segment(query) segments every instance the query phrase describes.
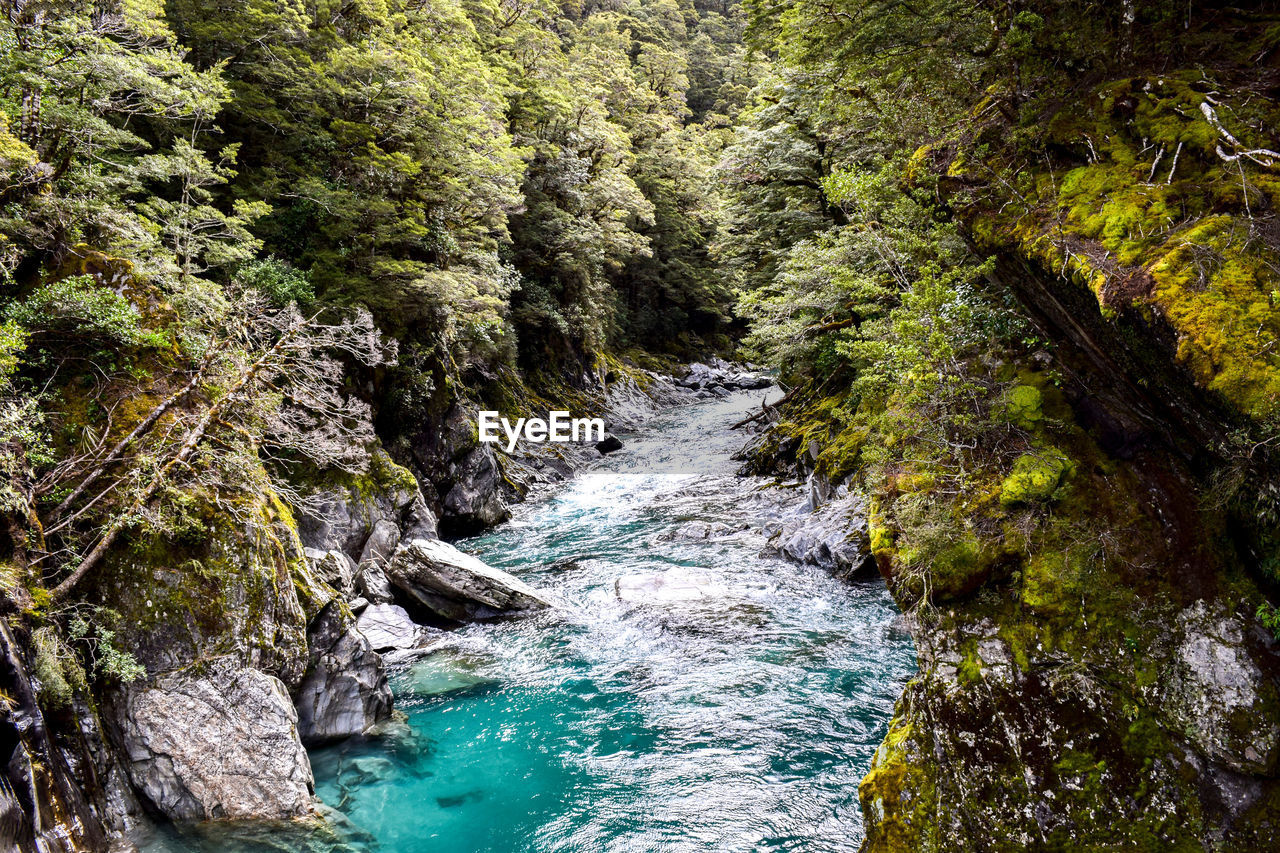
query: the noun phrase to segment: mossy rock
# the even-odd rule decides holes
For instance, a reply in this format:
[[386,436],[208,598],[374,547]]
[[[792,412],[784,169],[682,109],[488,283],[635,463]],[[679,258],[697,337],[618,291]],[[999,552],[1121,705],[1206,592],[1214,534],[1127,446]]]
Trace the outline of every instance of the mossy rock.
[[1024,564],[1021,598],[1024,605],[1038,613],[1054,614],[1064,611],[1065,598],[1077,594],[1080,572],[1067,553],[1059,551],[1048,551],[1034,556]]
[[1039,388],[1029,385],[1016,385],[1008,393],[1007,413],[1011,421],[1018,425],[1028,429],[1036,427],[1044,421],[1043,396]]
[[1015,461],[1012,471],[1001,483],[1001,503],[1006,506],[1042,502],[1052,499],[1061,484],[1074,471],[1074,466],[1069,458],[1056,449],[1048,448],[1023,454]]
[[900,716],[896,716],[884,741],[876,751],[871,768],[860,784],[858,792],[863,811],[867,818],[867,836],[862,849],[868,853],[894,853],[937,849],[934,837],[936,830],[936,791],[929,760],[930,753],[925,750],[912,723]]

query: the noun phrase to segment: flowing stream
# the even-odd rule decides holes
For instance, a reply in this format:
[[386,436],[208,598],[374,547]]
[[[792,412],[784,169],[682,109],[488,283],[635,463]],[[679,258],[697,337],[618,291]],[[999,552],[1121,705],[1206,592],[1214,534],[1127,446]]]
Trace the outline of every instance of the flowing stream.
[[[898,612],[881,583],[846,584],[822,570],[762,555],[764,523],[800,510],[800,490],[767,488],[763,480],[736,477],[731,455],[745,438],[727,428],[760,399],[758,391],[667,410],[626,442],[626,447],[545,498],[521,506],[510,523],[458,546],[526,580],[556,601],[555,612],[464,627],[448,635],[440,650],[393,676],[393,689],[408,723],[383,739],[351,741],[311,753],[320,798],[351,820],[346,833],[358,849],[404,853],[676,851],[855,851],[863,835],[856,788],[886,730],[894,701],[915,668],[911,639],[891,626]],[[667,583],[656,591],[649,577],[660,571]]]

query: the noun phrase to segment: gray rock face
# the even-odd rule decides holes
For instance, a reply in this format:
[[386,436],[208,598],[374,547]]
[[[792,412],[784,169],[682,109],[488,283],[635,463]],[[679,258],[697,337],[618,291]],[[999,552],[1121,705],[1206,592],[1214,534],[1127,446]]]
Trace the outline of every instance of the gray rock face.
[[292,818],[310,812],[313,780],[307,756],[298,735],[297,714],[282,681],[225,657],[156,678],[150,685],[126,689],[115,711],[129,775],[136,790],[167,818],[178,820],[203,820],[219,818]]
[[434,538],[437,534],[437,520],[408,472],[392,463],[384,454],[374,459],[375,472],[366,480],[354,481],[349,485],[330,488],[312,495],[309,508],[298,515],[299,536],[306,547],[320,551],[340,551],[358,561],[375,533],[386,539],[392,526],[397,538],[404,530],[415,538]]
[[383,561],[392,555],[401,538],[401,534],[399,526],[393,522],[385,519],[380,519],[375,524],[363,548],[359,562],[363,564],[371,560],[376,561]]
[[480,530],[501,522],[509,516],[509,511],[504,503],[499,489],[500,475],[497,461],[492,449],[488,444],[474,448],[468,453],[455,472],[456,482],[444,497],[443,506],[453,528],[459,531]]
[[315,577],[347,596],[353,594],[357,567],[355,561],[345,553],[339,550],[321,551],[309,548],[304,550],[306,557],[311,563]]
[[1164,710],[1207,757],[1242,773],[1266,774],[1274,771],[1280,759],[1280,723],[1267,711],[1278,703],[1274,688],[1248,653],[1245,625],[1233,614],[1222,610],[1212,612],[1202,599],[1183,611],[1178,620],[1183,635],[1172,665]]
[[383,604],[391,602],[393,598],[391,587],[381,565],[374,562],[370,562],[361,566],[355,581],[356,592],[372,604]]
[[419,604],[444,618],[459,621],[491,617],[504,613],[546,608],[550,605],[536,590],[506,572],[494,568],[440,540],[415,540],[399,548],[389,563],[386,572],[391,584]]
[[360,734],[379,721],[389,716],[392,708],[392,697],[382,660],[346,609],[338,602],[330,602],[312,622],[308,630],[311,660],[307,673],[295,694],[300,736],[304,743],[323,742]]
[[421,645],[424,638],[424,630],[413,621],[403,607],[391,604],[374,604],[367,607],[360,615],[357,621],[357,628],[375,652],[412,649]]
[[874,574],[874,565],[865,542],[866,538],[865,503],[861,496],[845,493],[822,505],[816,510],[777,525],[771,530],[767,550],[798,563],[814,565],[843,575]]

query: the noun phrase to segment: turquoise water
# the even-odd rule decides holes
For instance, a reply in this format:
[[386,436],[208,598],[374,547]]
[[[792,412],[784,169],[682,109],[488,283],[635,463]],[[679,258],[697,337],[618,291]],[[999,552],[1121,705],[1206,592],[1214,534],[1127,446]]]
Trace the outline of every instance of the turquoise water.
[[[799,492],[763,488],[763,481],[737,478],[731,456],[744,438],[727,427],[760,398],[757,392],[670,410],[657,418],[619,452],[543,500],[524,505],[509,524],[458,546],[521,577],[550,596],[558,606],[547,614],[466,627],[448,635],[439,651],[394,675],[397,706],[408,718],[383,739],[352,741],[311,753],[319,797],[351,821],[344,834],[353,849],[405,853],[662,851],[855,851],[863,835],[856,788],[885,732],[894,701],[915,666],[911,640],[890,626],[897,613],[881,583],[846,584],[816,569],[761,555],[763,522],[798,510]],[[658,572],[687,600],[651,600],[642,577]],[[714,539],[693,538],[690,521],[719,522]],[[637,589],[644,600],[619,600],[618,578],[624,590]],[[269,849],[262,839],[233,849]]]

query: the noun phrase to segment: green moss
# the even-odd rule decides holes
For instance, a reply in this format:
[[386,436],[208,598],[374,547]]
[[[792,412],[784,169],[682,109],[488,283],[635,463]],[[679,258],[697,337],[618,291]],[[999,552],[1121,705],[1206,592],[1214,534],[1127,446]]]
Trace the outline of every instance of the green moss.
[[1071,560],[1070,555],[1061,551],[1052,550],[1035,554],[1024,565],[1021,598],[1023,604],[1033,610],[1045,614],[1061,613],[1066,606],[1073,604],[1078,598],[1080,567]]
[[978,652],[976,638],[970,637],[965,640],[961,648],[962,659],[957,669],[957,675],[961,682],[973,683],[982,679],[983,661]]
[[893,720],[885,739],[875,753],[870,771],[859,785],[859,797],[864,812],[868,817],[867,836],[862,850],[866,853],[918,853],[938,849],[937,800],[933,773],[927,762],[928,753],[921,747],[915,727],[899,714]]
[[1037,387],[1029,385],[1016,385],[1009,391],[1007,413],[1012,422],[1025,428],[1033,428],[1037,426],[1044,420],[1043,401],[1041,392]]
[[[1202,114],[1204,70],[1195,69],[1116,81],[1097,87],[1095,97],[1046,123],[1051,140],[1069,148],[1087,138],[1096,144],[1085,164],[1035,175],[1034,199],[990,210],[975,207],[968,212],[968,229],[982,246],[1012,249],[1094,293],[1102,316],[1113,321],[1132,306],[1147,309],[1152,340],[1165,339],[1158,324],[1168,322],[1177,348],[1172,354],[1202,387],[1215,391],[1246,416],[1262,421],[1280,412],[1280,351],[1266,343],[1280,338],[1280,312],[1276,311],[1275,273],[1280,257],[1273,244],[1255,238],[1256,214],[1280,200],[1280,179],[1262,170],[1242,170],[1218,156],[1219,135]],[[1280,115],[1273,103],[1252,97],[1214,107],[1223,115],[1233,115],[1239,129],[1274,126]]]
[[1000,502],[1006,506],[1051,500],[1065,478],[1069,477],[1073,469],[1070,459],[1054,448],[1047,448],[1024,454],[1015,461],[1011,472],[1003,481],[1000,488]]

